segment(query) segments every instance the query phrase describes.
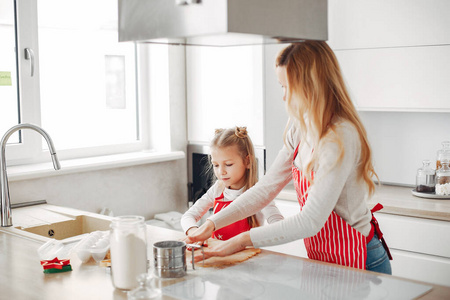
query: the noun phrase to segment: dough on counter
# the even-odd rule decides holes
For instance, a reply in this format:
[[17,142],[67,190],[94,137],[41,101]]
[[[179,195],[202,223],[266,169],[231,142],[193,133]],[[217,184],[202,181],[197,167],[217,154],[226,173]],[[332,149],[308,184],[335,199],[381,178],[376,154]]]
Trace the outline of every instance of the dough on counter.
[[[261,249],[251,248],[246,249],[228,256],[222,257],[211,257],[205,260],[204,261],[204,265],[202,261],[196,263],[195,266],[204,267],[218,267],[227,266],[239,263],[245,261],[261,252]],[[220,240],[212,239],[208,239],[208,247],[212,247],[221,242]],[[195,251],[200,251],[199,249]]]

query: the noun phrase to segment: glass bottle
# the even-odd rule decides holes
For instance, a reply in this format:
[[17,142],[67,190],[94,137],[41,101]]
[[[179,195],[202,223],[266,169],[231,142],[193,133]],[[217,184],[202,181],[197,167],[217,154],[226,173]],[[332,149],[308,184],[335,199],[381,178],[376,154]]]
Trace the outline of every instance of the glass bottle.
[[438,170],[441,166],[441,162],[444,158],[445,159],[448,161],[450,161],[450,141],[443,141],[442,144],[442,149],[441,149],[437,151],[436,164],[436,170]]
[[416,191],[418,192],[431,193],[435,192],[435,171],[430,167],[431,161],[429,160],[422,160],[423,166],[417,170],[416,181]]
[[445,159],[441,161],[442,166],[441,167],[436,173],[436,184],[435,188],[436,192],[436,195],[450,195],[450,173],[449,160]]
[[112,282],[115,288],[123,290],[130,290],[138,286],[137,276],[147,272],[147,257],[146,234],[146,227],[143,216],[121,216],[113,219],[111,224],[110,239],[111,265]]

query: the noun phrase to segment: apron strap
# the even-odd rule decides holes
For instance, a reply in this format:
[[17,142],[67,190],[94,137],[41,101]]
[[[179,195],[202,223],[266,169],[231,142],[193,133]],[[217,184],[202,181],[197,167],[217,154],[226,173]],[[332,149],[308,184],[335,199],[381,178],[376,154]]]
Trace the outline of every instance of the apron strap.
[[219,197],[215,198],[215,200],[219,200],[224,199],[224,196],[223,191],[222,193]]
[[377,234],[378,238],[381,242],[390,260],[392,260],[393,259],[388,246],[387,245],[383,236],[383,234],[380,229],[379,224],[375,217],[373,213],[378,211],[382,209],[384,207],[379,203],[377,203],[371,210],[372,215],[371,226],[372,227],[368,237],[367,238],[367,242],[371,242],[370,241],[373,237],[375,233]]
[[293,159],[294,161],[298,153],[298,150],[300,143],[299,143],[296,148],[294,152]]

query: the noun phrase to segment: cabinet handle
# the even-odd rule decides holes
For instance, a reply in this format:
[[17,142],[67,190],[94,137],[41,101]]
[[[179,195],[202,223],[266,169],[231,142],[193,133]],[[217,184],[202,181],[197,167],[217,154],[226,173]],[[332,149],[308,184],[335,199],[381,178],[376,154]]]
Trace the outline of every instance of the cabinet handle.
[[24,50],[25,58],[26,60],[30,60],[30,76],[33,77],[34,75],[34,54],[33,50],[29,48],[25,48]]

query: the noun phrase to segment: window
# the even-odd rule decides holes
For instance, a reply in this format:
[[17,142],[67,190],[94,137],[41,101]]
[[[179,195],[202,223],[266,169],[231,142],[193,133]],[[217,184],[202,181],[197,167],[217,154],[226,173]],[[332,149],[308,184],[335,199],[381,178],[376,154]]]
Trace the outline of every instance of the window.
[[[0,0],[0,39],[1,43],[0,50],[0,131],[2,135],[13,125],[18,123],[19,119],[19,109],[16,64],[14,16],[14,8],[13,1],[5,0]],[[19,143],[18,135],[14,135],[9,140],[10,143]]]
[[[140,104],[138,100],[138,62],[141,50],[133,43],[118,43],[117,22],[118,13],[117,1],[102,0],[90,1],[24,0],[20,1],[8,0],[0,0],[0,37],[2,41],[0,48],[0,99],[7,99],[0,102],[0,130],[2,135],[8,128],[19,123],[33,123],[42,127],[52,138],[60,158],[68,158],[134,151],[146,148],[142,123],[145,117],[140,111]],[[8,142],[8,161],[12,158],[13,164],[46,160],[48,154],[44,154],[47,145],[38,134],[25,130],[18,134],[13,135]],[[17,27],[14,23],[14,10],[16,14]]]

